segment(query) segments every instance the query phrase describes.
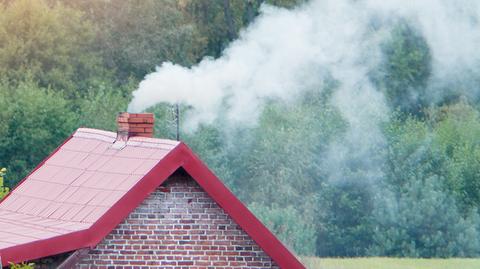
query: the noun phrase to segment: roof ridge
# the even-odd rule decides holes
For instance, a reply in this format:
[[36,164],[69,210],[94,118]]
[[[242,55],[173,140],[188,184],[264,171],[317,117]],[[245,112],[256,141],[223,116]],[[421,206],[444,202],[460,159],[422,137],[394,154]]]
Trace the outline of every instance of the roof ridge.
[[[88,128],[81,127],[74,132],[73,137],[78,137],[90,139],[94,139],[112,143],[113,144],[117,137],[117,133],[100,129]],[[144,137],[139,136],[135,136],[128,139],[127,145],[131,146],[150,147],[157,147],[163,145],[167,146],[169,148],[179,145],[179,141],[169,139]]]
[[109,131],[102,130],[98,129],[88,128],[79,128],[74,132],[73,137],[79,137],[84,138],[95,139],[103,141],[112,143],[115,141],[116,137],[116,133]]

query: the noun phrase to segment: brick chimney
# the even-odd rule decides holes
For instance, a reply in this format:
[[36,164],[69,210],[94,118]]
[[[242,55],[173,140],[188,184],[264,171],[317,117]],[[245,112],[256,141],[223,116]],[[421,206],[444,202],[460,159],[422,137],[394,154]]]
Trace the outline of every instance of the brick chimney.
[[153,113],[136,113],[120,112],[117,117],[117,127],[118,125],[117,134],[117,140],[121,140],[125,141],[129,139],[128,138],[136,136],[147,137],[153,137],[154,119]]

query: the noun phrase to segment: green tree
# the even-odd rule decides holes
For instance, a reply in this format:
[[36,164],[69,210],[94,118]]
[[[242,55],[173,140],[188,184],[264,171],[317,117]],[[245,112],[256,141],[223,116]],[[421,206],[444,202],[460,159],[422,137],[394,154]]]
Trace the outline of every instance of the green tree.
[[363,178],[353,175],[349,178],[338,178],[324,184],[321,187],[318,209],[319,213],[316,220],[318,229],[317,250],[317,255],[324,257],[329,256],[341,257],[362,256],[366,256],[366,251],[372,242],[373,228],[371,221],[371,215],[374,208],[373,194],[376,190],[374,186]]
[[65,3],[83,11],[98,29],[95,40],[95,46],[102,56],[107,67],[116,71],[118,80],[123,83],[132,76],[137,79],[141,79],[165,61],[169,61],[187,66],[191,65],[201,58],[201,54],[205,41],[198,32],[197,27],[183,8],[182,1],[170,0],[150,0],[138,1],[134,0],[114,1],[104,1],[89,0],[85,1],[64,1]]
[[95,32],[91,23],[83,17],[81,12],[64,6],[58,3],[49,6],[44,0],[33,1],[25,0],[17,0],[5,3],[0,3],[0,51],[0,75],[7,78],[10,83],[18,84],[27,79],[32,79],[42,87],[51,87],[57,90],[63,90],[68,98],[80,94],[87,89],[92,78],[105,74],[101,67],[101,62],[93,50],[92,44]]
[[[276,203],[281,206],[285,206],[295,201],[299,201],[314,193],[317,187],[325,178],[325,173],[320,166],[322,155],[327,149],[329,142],[333,140],[334,136],[344,130],[345,124],[337,110],[331,106],[321,97],[313,98],[307,98],[294,104],[288,104],[280,102],[272,102],[267,105],[260,117],[258,125],[253,131],[251,152],[246,163],[246,172],[238,184],[246,192],[243,196],[249,201],[263,202],[267,204]],[[250,186],[256,190],[250,189],[244,185]]]
[[[124,89],[119,89],[109,81],[98,83],[94,89],[90,89],[84,97],[84,98],[76,100],[76,104],[78,107],[78,125],[91,128],[95,128],[113,131],[117,130],[116,121],[116,117],[118,113],[127,109],[129,98],[125,96],[124,92],[128,92],[128,88],[134,87],[129,84],[123,85]],[[161,121],[163,119],[157,119]]]
[[444,159],[442,154],[436,154],[434,149],[431,144],[432,139],[431,130],[426,122],[410,116],[404,116],[404,114],[398,112],[391,117],[391,121],[385,126],[384,133],[387,140],[387,150],[386,161],[384,169],[385,175],[385,180],[383,183],[389,186],[396,193],[400,193],[402,189],[408,181],[411,175],[420,174],[430,176],[436,175],[443,170]]
[[279,207],[274,205],[270,207],[254,203],[249,206],[253,212],[268,228],[276,233],[281,241],[295,250],[298,255],[314,255],[316,247],[316,230],[315,223],[309,222],[300,211],[291,205],[286,207]]
[[432,67],[432,57],[427,43],[424,37],[411,25],[407,22],[402,20],[392,29],[391,36],[382,46],[384,57],[377,74],[376,83],[384,92],[386,97],[392,108],[398,108],[403,111],[417,114],[421,113],[422,108],[428,103],[425,91]]
[[444,165],[446,170],[445,174],[448,189],[453,191],[459,206],[463,212],[467,213],[473,209],[480,208],[480,142],[478,138],[480,137],[480,113],[475,109],[463,102],[448,106],[444,106],[432,112],[430,116],[433,122],[433,146],[438,149],[438,155],[442,155],[446,160]]
[[424,120],[400,114],[394,115],[391,123],[386,127],[385,132],[388,141],[387,160],[385,169],[386,179],[380,186],[382,190],[376,198],[373,219],[376,227],[374,241],[369,254],[376,255],[384,255],[426,257],[474,256],[479,254],[480,248],[476,240],[468,240],[478,235],[479,219],[477,212],[479,187],[478,182],[478,144],[477,139],[479,130],[478,112],[463,102],[453,105],[429,110]]
[[7,170],[6,168],[1,168],[0,171],[0,199],[1,199],[7,195],[9,191],[9,188],[4,185],[4,180]]
[[188,12],[196,23],[199,30],[204,39],[207,43],[204,50],[203,54],[215,57],[219,57],[224,49],[227,47],[230,42],[237,38],[238,34],[242,28],[246,27],[250,23],[258,16],[260,7],[264,3],[281,7],[292,8],[307,1],[303,0],[237,0],[224,0],[220,1],[202,0],[180,0],[183,4]]
[[478,240],[479,230],[480,219],[477,213],[473,211],[468,217],[463,217],[456,206],[455,200],[445,191],[440,177],[423,177],[419,174],[408,179],[402,192],[397,195],[393,193],[389,195],[387,189],[377,202],[382,205],[377,207],[374,213],[374,218],[376,225],[375,233],[373,237],[374,243],[370,249],[370,254],[377,256],[439,257],[466,256],[470,257],[479,255],[480,248]]
[[2,122],[2,127],[0,130],[0,161],[7,167],[9,167],[9,178],[13,181],[7,181],[5,185],[12,187],[17,181],[21,179],[65,139],[71,134],[76,125],[76,115],[69,110],[69,104],[60,93],[39,87],[35,82],[27,81],[14,86],[10,86],[6,83],[0,84],[0,122]]
[[220,56],[222,51],[232,40],[236,38],[237,34],[243,25],[243,15],[244,1],[227,1],[189,0],[185,2],[185,8],[192,18],[197,22],[198,28],[202,36],[207,43],[203,54],[209,55],[215,57]]

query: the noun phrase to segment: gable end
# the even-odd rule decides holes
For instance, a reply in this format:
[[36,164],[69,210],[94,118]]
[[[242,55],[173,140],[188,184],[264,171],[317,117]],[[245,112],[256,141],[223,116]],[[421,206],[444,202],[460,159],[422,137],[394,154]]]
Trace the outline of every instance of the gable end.
[[121,268],[132,266],[142,266],[142,268],[230,268],[234,269],[247,268],[265,269],[270,268],[279,268],[276,264],[226,212],[189,176],[176,173],[153,192],[120,224],[80,261],[75,267],[80,269],[93,268],[98,268],[102,266]]

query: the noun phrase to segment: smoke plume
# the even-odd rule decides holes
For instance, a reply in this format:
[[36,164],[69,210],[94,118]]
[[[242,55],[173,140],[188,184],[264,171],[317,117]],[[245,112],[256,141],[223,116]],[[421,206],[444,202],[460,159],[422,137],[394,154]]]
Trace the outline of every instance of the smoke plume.
[[[213,123],[220,115],[232,124],[253,126],[266,101],[272,98],[291,101],[313,87],[320,87],[327,76],[339,82],[331,101],[349,124],[349,129],[343,140],[330,146],[332,153],[329,159],[332,169],[341,164],[345,156],[353,154],[365,162],[365,167],[374,167],[377,160],[370,157],[385,142],[378,125],[387,119],[390,110],[383,95],[370,81],[369,72],[377,68],[382,58],[381,45],[388,36],[391,28],[398,19],[405,20],[419,30],[428,44],[432,58],[432,73],[428,85],[429,98],[433,101],[440,99],[447,81],[456,81],[465,93],[477,95],[474,85],[476,81],[466,80],[462,74],[475,72],[480,59],[480,53],[477,49],[480,39],[480,2],[464,0],[455,1],[441,0],[391,0],[387,1],[373,0],[313,0],[295,9],[290,10],[263,5],[260,16],[228,47],[218,59],[206,58],[190,69],[170,63],[163,63],[154,73],[147,75],[133,94],[134,98],[129,107],[129,111],[141,111],[158,103],[181,103],[191,107],[184,128],[192,131],[201,123]],[[378,169],[370,169],[371,177],[378,177]]]

